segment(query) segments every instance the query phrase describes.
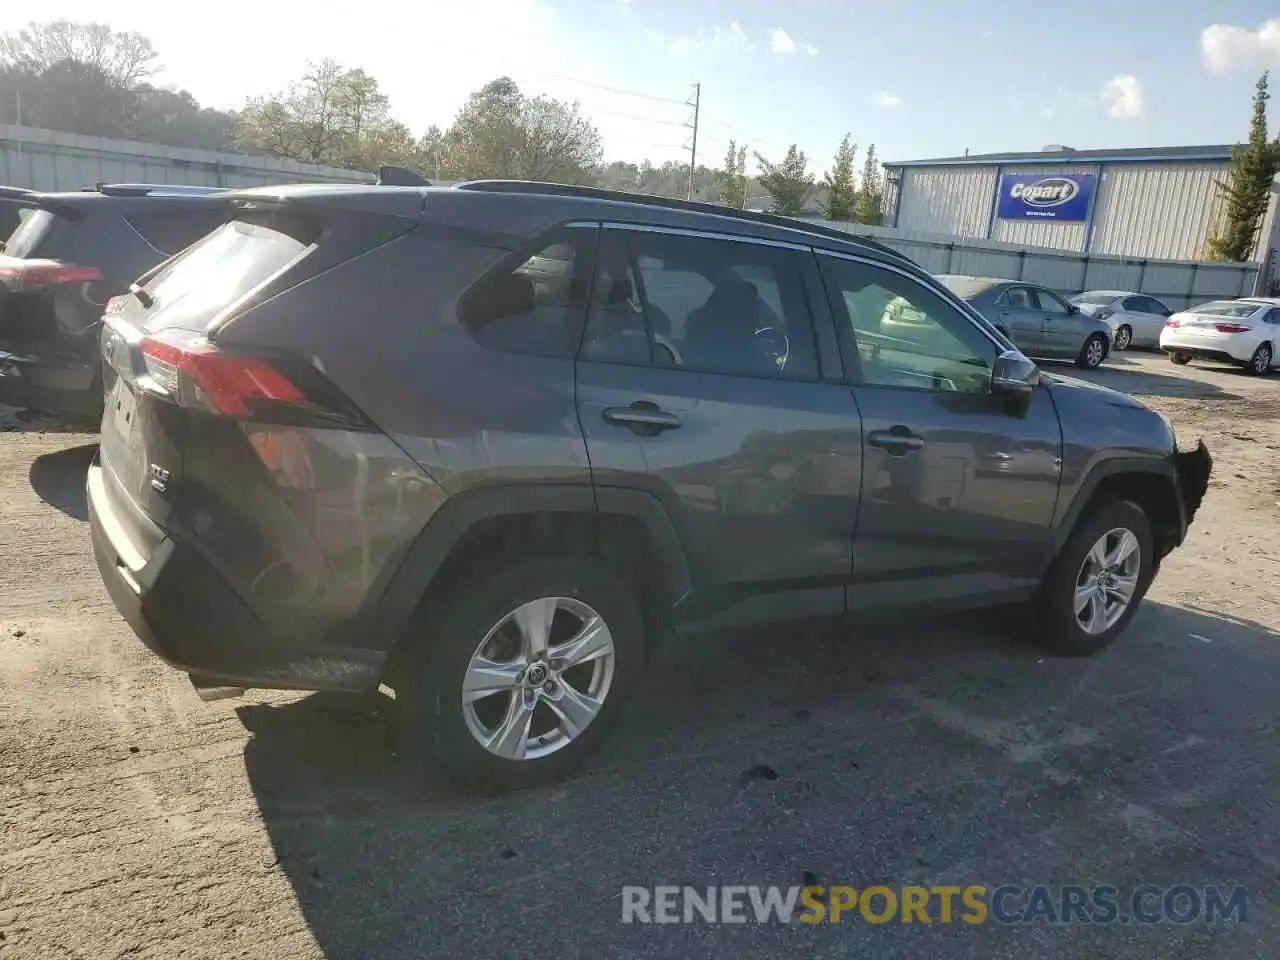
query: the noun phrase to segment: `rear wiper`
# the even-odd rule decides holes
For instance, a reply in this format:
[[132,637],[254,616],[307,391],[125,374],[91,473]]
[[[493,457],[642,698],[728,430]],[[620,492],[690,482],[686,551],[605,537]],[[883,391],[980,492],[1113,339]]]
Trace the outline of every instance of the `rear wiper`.
[[129,292],[137,298],[144,308],[149,309],[154,305],[154,298],[144,289],[135,283],[130,285]]

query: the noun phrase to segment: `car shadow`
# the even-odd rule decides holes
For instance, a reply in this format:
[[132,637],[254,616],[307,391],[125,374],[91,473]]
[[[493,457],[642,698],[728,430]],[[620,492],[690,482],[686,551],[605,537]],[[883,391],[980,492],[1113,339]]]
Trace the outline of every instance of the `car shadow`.
[[39,456],[33,461],[29,470],[29,481],[33,489],[40,498],[64,513],[80,521],[88,521],[88,510],[86,494],[86,477],[88,468],[97,452],[99,445],[95,442],[78,446],[66,448]]
[[1136,396],[1148,396],[1226,400],[1240,399],[1238,395],[1228,392],[1216,384],[1195,378],[1168,374],[1152,373],[1131,362],[1114,363],[1109,360],[1101,366],[1091,371],[1065,367],[1045,366],[1046,371],[1075,377]]
[[[1258,690],[1241,688],[1235,657],[1212,659],[1212,642],[1274,658],[1277,634],[1261,625],[1148,602],[1122,642],[1099,658],[1059,661],[970,617],[898,627],[855,638],[845,626],[736,636],[659,657],[647,688],[601,755],[569,783],[497,797],[465,800],[448,792],[398,754],[391,698],[317,695],[282,704],[244,705],[236,711],[251,735],[245,754],[248,776],[275,854],[319,947],[328,958],[567,955],[618,956],[697,955],[776,956],[781,949],[814,949],[813,929],[692,925],[654,929],[619,922],[623,884],[886,882],[963,863],[965,877],[1022,876],[1030,869],[1023,857],[1065,831],[1078,831],[1077,874],[1094,877],[1143,872],[1136,856],[1083,797],[1110,788],[1121,756],[1134,777],[1167,776],[1166,748],[1189,722],[1186,744],[1211,743],[1196,778],[1231,789],[1225,803],[1266,806],[1266,789],[1253,735],[1234,731],[1243,714],[1270,702],[1280,659],[1255,662]],[[974,944],[934,929],[931,956],[969,956]],[[874,948],[874,937],[850,925],[838,932]]]

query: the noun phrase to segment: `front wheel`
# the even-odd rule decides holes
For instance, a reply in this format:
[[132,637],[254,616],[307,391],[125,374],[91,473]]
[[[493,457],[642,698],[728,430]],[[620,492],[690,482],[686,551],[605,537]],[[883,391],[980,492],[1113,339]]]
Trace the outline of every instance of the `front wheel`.
[[1148,517],[1141,508],[1131,501],[1114,501],[1088,515],[1072,533],[1043,581],[1037,603],[1038,636],[1050,651],[1065,656],[1086,656],[1102,650],[1116,639],[1135,612],[1154,575],[1154,545]]
[[558,779],[577,769],[602,742],[644,669],[645,632],[630,591],[610,571],[587,559],[562,557],[535,559],[511,566],[443,598],[449,607],[437,618],[427,617],[396,678],[396,697],[405,738],[429,769],[466,788],[500,792]]
[[1255,351],[1246,368],[1251,375],[1262,376],[1268,373],[1272,362],[1272,352],[1270,344],[1262,343]]
[[1076,361],[1077,366],[1087,369],[1095,369],[1101,364],[1107,353],[1107,340],[1100,334],[1093,334],[1086,340]]
[[1132,329],[1127,325],[1122,325],[1116,332],[1114,340],[1114,347],[1118,352],[1122,352],[1126,350],[1131,346],[1133,337]]

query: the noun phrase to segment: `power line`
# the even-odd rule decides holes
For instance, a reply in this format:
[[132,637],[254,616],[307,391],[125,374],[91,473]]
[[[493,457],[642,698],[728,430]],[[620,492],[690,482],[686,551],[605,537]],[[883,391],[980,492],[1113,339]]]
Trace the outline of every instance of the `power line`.
[[656,102],[671,104],[681,106],[687,106],[687,101],[657,96],[586,81],[558,74],[546,74],[546,76],[556,79],[590,88],[611,92],[616,94],[635,97]]
[[779,147],[779,144],[766,138],[757,135],[743,128],[736,126],[708,113],[707,119],[734,132],[738,133],[767,146]]
[[617,119],[631,120],[659,125],[688,128],[688,123],[681,121],[671,121],[626,114],[607,113],[602,115]]

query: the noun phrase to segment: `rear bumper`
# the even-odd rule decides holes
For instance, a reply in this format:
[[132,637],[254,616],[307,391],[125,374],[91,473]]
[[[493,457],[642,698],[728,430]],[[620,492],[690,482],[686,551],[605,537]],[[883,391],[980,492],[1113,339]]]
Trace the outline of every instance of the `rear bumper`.
[[102,412],[102,395],[96,367],[88,363],[68,358],[27,353],[9,352],[0,344],[0,403],[40,412],[72,415],[89,419],[100,419]]
[[88,472],[87,497],[94,553],[101,576],[115,606],[145,646],[169,664],[205,681],[245,687],[273,689],[364,691],[378,687],[387,657],[381,652],[335,645],[309,639],[273,635],[200,552],[156,527],[145,532],[146,555],[126,532],[125,523],[139,524],[139,516],[126,517],[107,490],[108,481],[101,466],[95,463]]
[[1243,355],[1237,355],[1242,348],[1233,344],[1229,338],[1218,339],[1182,337],[1164,335],[1160,338],[1159,345],[1164,352],[1185,354],[1194,358],[1235,364],[1249,362],[1253,351],[1245,344],[1243,349],[1248,351]]

